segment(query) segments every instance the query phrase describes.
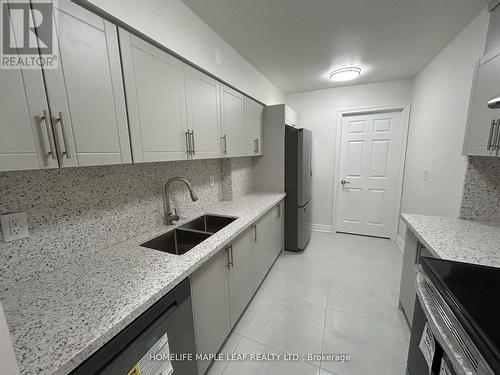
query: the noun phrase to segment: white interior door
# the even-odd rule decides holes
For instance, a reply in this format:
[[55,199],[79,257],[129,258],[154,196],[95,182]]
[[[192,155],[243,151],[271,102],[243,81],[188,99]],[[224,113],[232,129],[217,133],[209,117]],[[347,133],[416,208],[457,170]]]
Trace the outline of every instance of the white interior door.
[[401,111],[393,112],[375,113],[359,115],[344,116],[342,120],[342,127],[340,175],[337,181],[340,185],[337,206],[337,219],[336,230],[342,232],[383,237],[391,237],[397,217],[398,189],[400,190],[400,173],[403,154],[403,117]]

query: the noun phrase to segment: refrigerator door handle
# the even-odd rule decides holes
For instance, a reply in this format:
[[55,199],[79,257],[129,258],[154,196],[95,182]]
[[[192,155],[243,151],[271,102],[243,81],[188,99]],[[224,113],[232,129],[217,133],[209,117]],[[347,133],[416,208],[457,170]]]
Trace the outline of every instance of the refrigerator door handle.
[[313,175],[313,154],[311,151],[310,156],[310,177],[314,176]]

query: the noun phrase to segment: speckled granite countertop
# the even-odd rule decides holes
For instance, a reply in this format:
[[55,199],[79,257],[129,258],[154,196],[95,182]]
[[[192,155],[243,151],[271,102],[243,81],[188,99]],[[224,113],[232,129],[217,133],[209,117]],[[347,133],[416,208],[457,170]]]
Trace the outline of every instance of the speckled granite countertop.
[[2,302],[22,374],[67,374],[81,363],[212,256],[283,199],[285,195],[277,193],[251,193],[233,201],[222,201],[208,207],[193,218],[205,213],[219,214],[238,217],[238,219],[203,242],[184,255],[178,256],[144,248],[140,244],[173,228],[164,226],[99,252],[82,261],[68,265],[9,291]]
[[407,214],[402,214],[402,218],[409,228],[425,246],[429,251],[439,258],[463,262],[472,263],[496,267],[500,267],[500,224],[496,223],[488,223],[444,217]]

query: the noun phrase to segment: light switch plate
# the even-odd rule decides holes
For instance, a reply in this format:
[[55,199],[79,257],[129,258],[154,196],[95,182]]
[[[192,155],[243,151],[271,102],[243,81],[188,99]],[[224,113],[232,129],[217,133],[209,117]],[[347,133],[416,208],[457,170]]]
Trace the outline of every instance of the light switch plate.
[[210,187],[214,187],[215,185],[215,178],[214,176],[210,176]]
[[217,47],[216,46],[214,50],[215,60],[216,64],[221,65],[222,63],[222,57],[221,50]]
[[3,238],[3,242],[9,242],[20,239],[24,238],[29,237],[29,234],[27,220],[27,216],[25,212],[19,212],[17,213],[7,214],[0,216],[0,225],[2,230]]

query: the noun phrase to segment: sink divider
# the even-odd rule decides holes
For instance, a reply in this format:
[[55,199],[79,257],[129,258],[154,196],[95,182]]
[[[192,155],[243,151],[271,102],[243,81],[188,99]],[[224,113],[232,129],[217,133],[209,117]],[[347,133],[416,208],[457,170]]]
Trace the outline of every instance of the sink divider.
[[198,233],[212,235],[215,233],[213,232],[205,231],[188,228],[185,228],[179,227],[174,229],[177,229],[175,230],[186,232]]

